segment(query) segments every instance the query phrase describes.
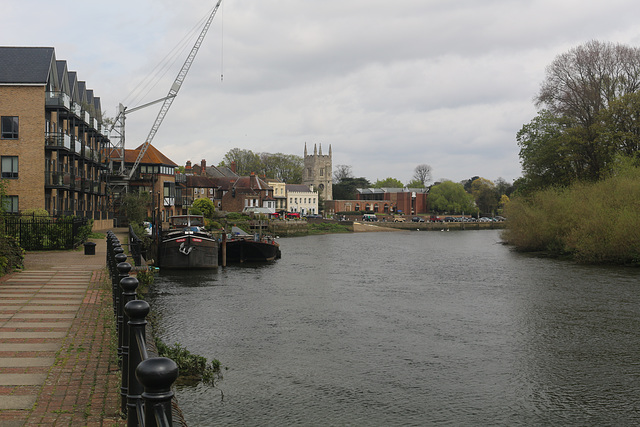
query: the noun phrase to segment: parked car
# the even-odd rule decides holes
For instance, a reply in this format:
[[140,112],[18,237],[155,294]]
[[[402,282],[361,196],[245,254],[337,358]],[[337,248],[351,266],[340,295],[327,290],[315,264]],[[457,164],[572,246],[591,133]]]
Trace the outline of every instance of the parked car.
[[378,221],[378,219],[376,215],[374,214],[364,214],[362,220],[365,221],[370,222],[374,222]]
[[430,215],[430,221],[433,222],[441,222],[443,221],[441,217],[432,215],[431,217]]
[[407,220],[403,217],[397,216],[398,217],[394,217],[393,221],[396,222],[404,222]]
[[453,217],[448,216],[444,218],[444,222],[455,222],[455,218]]
[[423,218],[419,217],[415,216],[417,217],[413,217],[411,221],[414,222],[425,222],[425,220]]

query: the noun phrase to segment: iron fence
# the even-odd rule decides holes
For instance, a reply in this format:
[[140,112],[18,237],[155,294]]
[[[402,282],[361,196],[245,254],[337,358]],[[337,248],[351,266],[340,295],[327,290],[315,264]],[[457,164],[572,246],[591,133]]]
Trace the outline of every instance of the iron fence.
[[83,237],[80,228],[88,224],[87,218],[69,217],[40,217],[33,215],[7,215],[2,219],[5,235],[15,238],[24,250],[57,250],[72,249],[78,247],[82,242]]

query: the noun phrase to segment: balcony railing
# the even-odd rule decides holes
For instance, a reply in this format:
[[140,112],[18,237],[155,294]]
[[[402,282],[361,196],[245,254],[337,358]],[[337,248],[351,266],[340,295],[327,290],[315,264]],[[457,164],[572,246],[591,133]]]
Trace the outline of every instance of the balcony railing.
[[45,135],[45,142],[46,146],[53,147],[57,147],[71,149],[71,145],[72,141],[70,136],[60,132],[46,132]]
[[69,109],[71,104],[71,100],[68,94],[58,91],[49,91],[51,92],[46,92],[46,96],[45,103],[46,106],[55,106],[64,107]]

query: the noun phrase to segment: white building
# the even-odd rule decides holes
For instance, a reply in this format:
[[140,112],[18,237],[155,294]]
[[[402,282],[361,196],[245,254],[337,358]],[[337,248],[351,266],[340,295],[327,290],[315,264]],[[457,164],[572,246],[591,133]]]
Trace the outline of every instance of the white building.
[[286,184],[287,204],[287,212],[298,212],[302,216],[314,214],[318,214],[318,194],[305,185],[295,184]]

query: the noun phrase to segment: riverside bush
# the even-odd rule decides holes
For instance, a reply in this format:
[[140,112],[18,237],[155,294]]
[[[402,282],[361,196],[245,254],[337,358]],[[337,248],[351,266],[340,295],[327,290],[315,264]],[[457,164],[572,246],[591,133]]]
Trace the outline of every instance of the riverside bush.
[[538,192],[528,197],[515,197],[506,207],[508,222],[502,240],[518,249],[524,251],[543,251],[555,256],[570,255],[578,261],[586,263],[631,264],[640,264],[640,168],[628,167],[617,171],[608,178],[594,183],[578,183],[566,188],[549,188]]

